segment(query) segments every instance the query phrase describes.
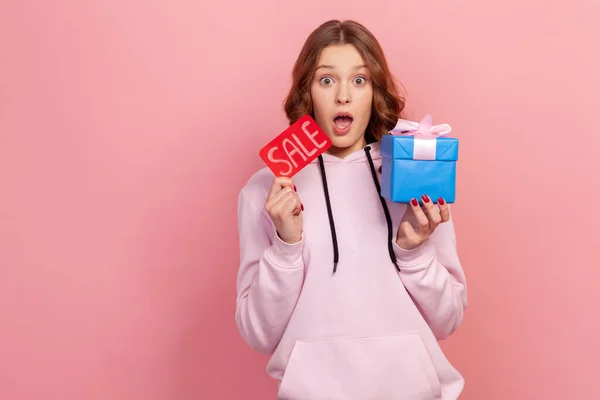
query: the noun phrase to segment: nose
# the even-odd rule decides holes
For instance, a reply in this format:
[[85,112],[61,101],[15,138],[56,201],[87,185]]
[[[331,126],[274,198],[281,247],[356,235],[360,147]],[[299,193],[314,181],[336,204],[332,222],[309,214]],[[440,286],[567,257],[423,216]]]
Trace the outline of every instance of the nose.
[[341,85],[340,89],[338,91],[336,98],[336,103],[339,104],[346,105],[344,104],[349,104],[351,101],[351,97],[348,89],[345,85]]

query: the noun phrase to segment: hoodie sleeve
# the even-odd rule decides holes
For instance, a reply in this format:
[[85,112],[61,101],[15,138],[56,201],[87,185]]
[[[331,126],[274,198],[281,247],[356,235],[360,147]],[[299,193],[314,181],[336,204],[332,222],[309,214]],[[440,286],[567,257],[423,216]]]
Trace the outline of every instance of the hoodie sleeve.
[[235,318],[237,326],[243,338],[253,349],[262,353],[271,354],[277,347],[294,309],[302,288],[304,276],[303,251],[305,241],[304,232],[300,243],[288,244],[279,238],[267,214],[253,202],[243,189],[238,198],[238,226],[240,249],[240,263],[237,279],[237,302]]
[[462,321],[464,311],[467,306],[466,279],[457,254],[455,233],[452,219],[439,225],[429,238],[417,248],[410,250],[401,249],[394,240],[394,250],[400,269],[399,275],[409,293],[438,340],[444,339],[451,335],[458,327]]

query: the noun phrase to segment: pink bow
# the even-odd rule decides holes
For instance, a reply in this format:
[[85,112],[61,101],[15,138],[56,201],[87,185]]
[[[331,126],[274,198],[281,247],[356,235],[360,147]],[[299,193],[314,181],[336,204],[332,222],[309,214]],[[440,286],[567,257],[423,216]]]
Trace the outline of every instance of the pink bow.
[[424,138],[442,136],[451,132],[451,128],[449,124],[432,125],[432,116],[427,113],[420,123],[402,119],[398,119],[396,126],[389,133],[400,135],[412,135],[422,137]]

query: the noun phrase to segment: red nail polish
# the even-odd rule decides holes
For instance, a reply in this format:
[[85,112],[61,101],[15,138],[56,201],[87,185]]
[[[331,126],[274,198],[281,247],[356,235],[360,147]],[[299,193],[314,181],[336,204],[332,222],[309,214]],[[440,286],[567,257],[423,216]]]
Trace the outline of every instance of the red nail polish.
[[418,201],[414,198],[411,200],[411,204],[416,207],[418,205]]
[[431,200],[429,198],[425,193],[422,197],[422,198],[425,203],[427,203]]
[[294,191],[297,191],[297,189],[295,185],[294,186]]
[[444,199],[440,197],[438,200],[438,204],[440,205],[444,205],[445,203]]
[[304,211],[304,207],[302,203],[301,206],[301,210]]

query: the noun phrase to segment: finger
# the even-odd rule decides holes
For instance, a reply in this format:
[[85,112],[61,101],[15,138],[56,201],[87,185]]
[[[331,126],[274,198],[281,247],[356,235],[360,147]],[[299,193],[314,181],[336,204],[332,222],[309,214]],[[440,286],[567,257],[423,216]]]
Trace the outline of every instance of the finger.
[[301,206],[302,208],[301,202],[298,196],[294,192],[287,198],[282,199],[278,205],[281,205],[280,216],[295,215],[299,215],[301,211]]
[[433,231],[438,226],[442,219],[438,209],[428,196],[425,193],[422,197],[423,205],[424,210],[427,215],[429,220],[430,230]]
[[443,222],[447,222],[450,218],[450,212],[448,204],[445,201],[441,196],[438,200],[439,211],[440,213],[442,223]]
[[285,190],[285,194],[281,195],[281,197],[278,193],[278,200],[274,203],[272,207],[272,211],[277,215],[282,216],[287,215],[290,209],[295,210],[296,207],[299,208],[301,207],[301,203],[299,198],[296,192],[291,191],[287,188],[283,190]]
[[283,199],[287,199],[288,197],[289,196],[294,194],[293,189],[290,188],[286,186],[286,187],[275,193],[272,197],[267,200],[266,207],[268,209],[277,209],[278,207],[278,203],[281,207],[281,204],[279,204]]
[[411,208],[416,219],[417,225],[417,230],[421,232],[429,232],[429,220],[425,214],[422,208],[421,208],[417,199],[413,198],[411,201]]
[[292,189],[296,189],[295,188],[294,184],[291,178],[283,177],[276,177],[273,181],[269,194],[268,193],[268,198],[273,196],[286,187],[288,187]]

